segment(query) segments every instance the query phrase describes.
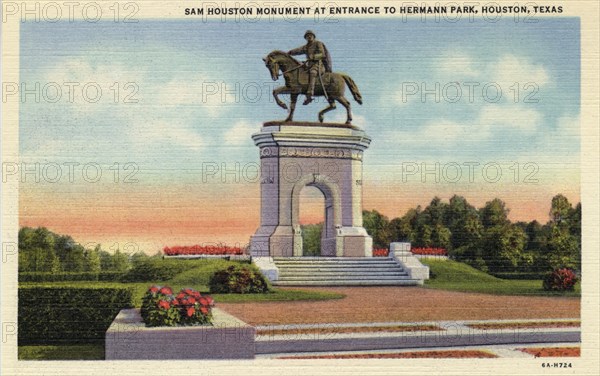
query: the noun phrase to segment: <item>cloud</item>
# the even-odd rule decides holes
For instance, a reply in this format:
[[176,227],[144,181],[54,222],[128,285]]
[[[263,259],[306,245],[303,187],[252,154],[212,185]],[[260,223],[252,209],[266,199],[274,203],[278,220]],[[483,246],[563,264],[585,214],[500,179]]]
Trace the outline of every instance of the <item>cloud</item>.
[[249,122],[243,120],[235,123],[234,126],[227,130],[224,135],[224,140],[227,145],[235,146],[239,146],[249,144],[251,137],[252,133],[257,132],[257,127],[250,124]]
[[484,107],[480,110],[478,122],[487,126],[505,131],[515,131],[519,133],[525,133],[529,134],[535,132],[541,123],[542,117],[538,111],[530,108],[525,108],[519,105],[489,105]]
[[503,55],[498,61],[494,63],[491,72],[492,81],[496,82],[506,89],[517,83],[522,87],[527,83],[534,83],[539,86],[543,86],[550,83],[550,78],[546,69],[541,65],[535,65],[524,58],[511,55]]
[[452,75],[456,79],[461,79],[475,77],[480,74],[480,70],[476,68],[476,65],[473,60],[469,55],[460,52],[450,51],[441,56],[439,64],[436,64],[434,68],[439,74],[446,75]]

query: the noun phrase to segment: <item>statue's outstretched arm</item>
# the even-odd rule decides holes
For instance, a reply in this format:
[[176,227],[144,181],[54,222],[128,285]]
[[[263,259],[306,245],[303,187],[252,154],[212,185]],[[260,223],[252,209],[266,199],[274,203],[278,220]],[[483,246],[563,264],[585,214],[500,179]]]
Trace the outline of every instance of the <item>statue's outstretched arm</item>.
[[303,47],[300,47],[293,49],[289,51],[288,52],[289,55],[298,55],[305,54],[305,46],[301,46]]

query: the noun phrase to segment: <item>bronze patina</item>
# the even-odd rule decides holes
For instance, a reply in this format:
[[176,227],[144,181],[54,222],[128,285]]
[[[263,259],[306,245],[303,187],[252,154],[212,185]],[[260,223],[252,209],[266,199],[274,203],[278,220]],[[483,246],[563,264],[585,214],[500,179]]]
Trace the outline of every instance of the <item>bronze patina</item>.
[[[273,90],[273,95],[278,105],[284,109],[288,109],[287,105],[279,98],[279,94],[290,94],[291,100],[288,116],[285,121],[292,122],[298,95],[302,94],[306,95],[305,105],[311,103],[314,96],[324,96],[329,105],[318,113],[319,122],[323,122],[325,113],[336,108],[336,100],[346,108],[347,116],[346,124],[351,124],[352,118],[350,102],[344,96],[346,84],[348,86],[354,98],[358,103],[362,105],[362,98],[357,86],[351,77],[345,74],[332,72],[331,57],[325,45],[316,39],[314,32],[309,30],[305,34],[306,44],[302,46],[287,52],[277,50],[272,52],[263,59],[274,81],[278,80],[281,72],[286,84]],[[291,56],[302,54],[308,59],[302,64]]]

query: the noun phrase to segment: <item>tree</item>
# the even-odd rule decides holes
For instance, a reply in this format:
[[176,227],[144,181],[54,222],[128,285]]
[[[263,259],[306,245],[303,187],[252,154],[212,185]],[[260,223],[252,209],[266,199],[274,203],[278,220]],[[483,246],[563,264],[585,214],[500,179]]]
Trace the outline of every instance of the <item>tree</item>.
[[94,249],[87,249],[85,252],[85,271],[97,273],[101,271],[101,264],[99,252],[101,251],[99,243]]
[[487,202],[483,208],[480,211],[481,222],[486,229],[496,226],[503,226],[509,224],[510,222],[508,218],[509,209],[506,208],[506,204],[501,200],[496,197],[494,200]]
[[427,224],[432,226],[443,225],[445,222],[446,217],[446,213],[448,209],[448,204],[443,203],[440,198],[436,196],[432,200],[428,206],[424,210],[422,214],[424,219]]
[[420,228],[417,242],[417,246],[425,247],[429,247],[433,245],[432,235],[433,231],[433,227],[428,224],[423,224]]
[[433,229],[431,237],[432,243],[433,246],[448,249],[451,247],[451,233],[448,228],[441,224],[437,224]]
[[388,218],[375,210],[371,211],[363,211],[363,226],[366,230],[373,238],[373,244],[375,248],[388,248],[390,242],[392,238]]
[[551,234],[548,243],[548,250],[546,258],[551,269],[565,268],[580,269],[581,261],[581,248],[576,237],[568,232],[568,228],[561,226],[558,224],[553,224],[551,227]]
[[118,248],[112,256],[113,264],[113,270],[121,272],[126,271],[129,267],[129,259],[127,254],[123,253],[122,253]]
[[569,215],[572,211],[572,207],[570,203],[566,197],[562,194],[558,194],[552,198],[550,213],[549,213],[552,223],[561,223],[566,220],[569,219]]
[[512,224],[513,225],[495,226],[486,230],[482,243],[483,258],[490,272],[499,272],[514,271],[519,264],[523,257],[523,252],[527,242],[527,236],[524,230],[519,226]]
[[321,254],[321,237],[323,225],[322,222],[318,224],[310,224],[301,226],[302,231],[303,249],[303,254],[307,256],[317,256]]

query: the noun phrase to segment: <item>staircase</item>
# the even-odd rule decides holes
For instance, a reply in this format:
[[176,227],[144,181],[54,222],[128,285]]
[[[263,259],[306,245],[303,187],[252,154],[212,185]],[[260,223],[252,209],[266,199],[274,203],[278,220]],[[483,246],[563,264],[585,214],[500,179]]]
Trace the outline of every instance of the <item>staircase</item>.
[[272,259],[279,270],[279,279],[272,283],[279,286],[343,286],[404,285],[418,285],[420,281],[410,278],[408,274],[394,259],[379,257],[304,257],[276,258]]

